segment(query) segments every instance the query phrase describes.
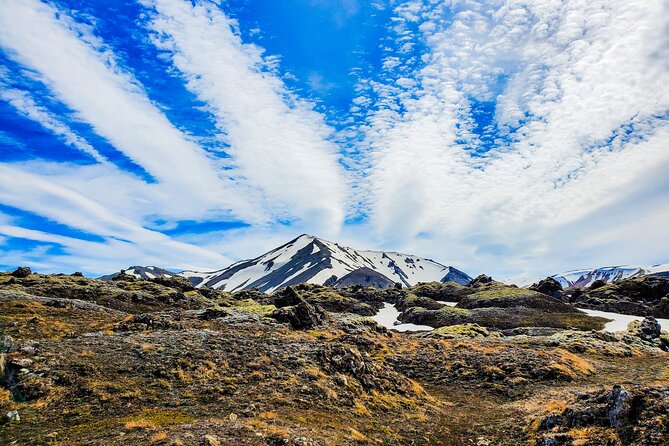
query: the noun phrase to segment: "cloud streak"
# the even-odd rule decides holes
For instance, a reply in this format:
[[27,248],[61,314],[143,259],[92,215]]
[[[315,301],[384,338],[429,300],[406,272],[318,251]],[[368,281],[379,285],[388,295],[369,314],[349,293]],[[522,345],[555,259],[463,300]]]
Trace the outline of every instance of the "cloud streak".
[[[410,240],[426,232],[438,246],[470,251],[466,263],[481,267],[491,259],[477,256],[485,245],[510,245],[509,241],[535,240],[516,249],[505,249],[499,259],[521,257],[522,251],[540,254],[562,226],[585,218],[599,209],[622,201],[641,183],[651,192],[657,186],[644,180],[648,172],[656,166],[669,166],[667,119],[669,99],[665,86],[669,78],[666,65],[657,55],[666,51],[667,43],[662,34],[666,28],[666,9],[660,0],[634,5],[622,1],[592,2],[511,1],[438,3],[414,1],[397,8],[397,22],[421,21],[422,38],[429,48],[424,66],[415,74],[419,83],[405,91],[383,85],[375,87],[381,94],[376,110],[369,115],[366,144],[371,165],[363,178],[372,225],[381,240]],[[482,103],[494,100],[498,139],[492,151],[481,147],[472,112]],[[654,232],[661,231],[663,210],[658,210]],[[387,98],[393,93],[400,98],[400,108]],[[421,175],[404,174],[420,171]]]
[[236,23],[224,15],[215,4],[204,2],[189,3],[178,0],[144,1],[156,11],[150,23],[157,45],[169,52],[173,62],[186,79],[188,88],[207,104],[228,144],[236,182],[258,189],[264,200],[263,206],[277,212],[276,218],[289,218],[296,216],[320,231],[335,233],[342,223],[346,189],[338,161],[337,147],[329,140],[332,130],[325,124],[321,115],[312,110],[312,105],[289,92],[280,78],[267,67],[268,60],[263,58],[261,49],[253,45],[243,43],[235,31]]

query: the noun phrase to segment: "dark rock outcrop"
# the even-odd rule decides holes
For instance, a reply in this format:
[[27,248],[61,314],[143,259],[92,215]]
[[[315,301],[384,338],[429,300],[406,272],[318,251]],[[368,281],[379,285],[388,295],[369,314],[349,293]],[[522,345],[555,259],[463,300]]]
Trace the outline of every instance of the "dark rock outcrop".
[[32,271],[30,267],[18,267],[16,270],[11,273],[11,276],[18,278],[23,278],[27,277],[32,274]]
[[322,324],[326,317],[324,312],[317,306],[312,305],[305,300],[292,288],[288,287],[286,292],[275,298],[275,304],[278,308],[272,313],[272,317],[278,321],[290,323],[293,328],[298,330],[309,329]]
[[552,277],[548,277],[543,279],[529,287],[529,289],[554,297],[560,296],[563,289],[562,285]]
[[598,280],[593,281],[588,288],[591,290],[595,290],[607,285],[607,282],[604,281],[600,279],[596,279]]
[[660,338],[661,334],[661,326],[655,318],[651,317],[647,317],[640,321],[634,321],[629,324],[627,331],[631,334],[639,337],[644,340],[651,341]]
[[467,286],[472,287],[476,287],[478,286],[490,284],[494,282],[492,278],[493,277],[488,276],[484,274],[481,274],[475,278],[470,281]]
[[[630,444],[639,445],[664,445],[669,443],[669,422],[666,416],[669,410],[669,387],[635,387],[627,389],[615,384],[612,389],[580,394],[561,412],[550,414],[539,420],[534,420],[529,429],[530,438],[534,438],[533,444],[544,446],[564,446],[577,444],[608,445]],[[574,443],[575,433],[578,433],[579,443]]]
[[639,276],[620,280],[613,283],[594,288],[582,289],[576,289],[569,294],[569,302],[580,307],[604,311],[641,316],[651,315],[660,318],[669,318],[669,277],[655,276]]
[[[338,313],[352,313],[367,316],[373,316],[382,305],[382,300],[367,302],[362,301],[358,296],[365,296],[365,290],[374,295],[378,290],[374,288],[357,286],[335,291],[334,289],[314,284],[298,284],[298,285],[279,290],[272,295],[272,303],[278,308],[297,305],[303,300],[326,311]],[[356,296],[352,296],[346,291],[352,288],[358,289],[358,293]]]

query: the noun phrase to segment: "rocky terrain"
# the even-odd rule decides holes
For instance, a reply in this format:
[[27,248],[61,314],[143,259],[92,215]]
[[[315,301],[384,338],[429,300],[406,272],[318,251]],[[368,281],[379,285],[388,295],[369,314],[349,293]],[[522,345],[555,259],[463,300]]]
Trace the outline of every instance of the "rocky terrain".
[[[473,323],[502,330],[523,327],[549,327],[566,329],[573,328],[584,330],[595,329],[602,329],[605,321],[590,317],[578,310],[573,306],[554,297],[533,290],[509,286],[485,276],[479,276],[466,287],[453,284],[443,286],[432,284],[433,289],[426,293],[422,291],[429,286],[417,287],[400,305],[405,310],[401,317],[401,321],[431,326],[435,328],[458,324]],[[436,301],[454,301],[458,303],[454,307],[442,304],[435,306]],[[445,288],[441,293],[431,294],[440,288]]]
[[[588,317],[558,295],[506,286],[483,275],[466,285],[449,282],[422,283],[412,287],[395,286],[381,290],[359,285],[339,288],[313,284],[299,284],[267,294],[252,289],[232,293],[195,286],[183,277],[140,278],[122,273],[107,282],[76,275],[44,275],[23,269],[0,275],[0,444],[15,445],[453,445],[665,445],[669,440],[669,355],[669,337],[650,316],[619,333],[600,332],[604,319]],[[370,318],[386,303],[397,306],[402,320],[431,324],[435,330],[402,334],[378,325]]]
[[568,301],[580,307],[642,316],[651,315],[660,318],[669,318],[669,277],[661,276],[643,276],[625,279],[609,284],[594,282],[589,288],[578,288],[567,294]]

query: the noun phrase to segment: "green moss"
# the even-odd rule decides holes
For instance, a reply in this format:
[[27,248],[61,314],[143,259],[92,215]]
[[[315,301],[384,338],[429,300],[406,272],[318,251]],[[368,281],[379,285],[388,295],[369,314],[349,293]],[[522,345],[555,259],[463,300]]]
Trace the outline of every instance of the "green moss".
[[449,336],[463,336],[472,338],[481,337],[486,337],[490,335],[487,329],[478,325],[478,324],[467,323],[465,324],[461,324],[441,327],[436,329],[431,332],[433,334]]
[[445,306],[438,310],[439,312],[445,314],[449,314],[461,316],[469,316],[471,312],[470,311],[466,309],[448,306]]
[[265,305],[259,304],[253,301],[244,301],[242,302],[238,302],[234,305],[228,308],[230,309],[242,312],[253,313],[264,315],[268,315],[272,313],[277,308],[273,305]]
[[131,415],[124,417],[109,418],[88,423],[79,424],[69,429],[74,433],[79,433],[101,431],[108,430],[112,428],[122,426],[127,423],[142,422],[158,427],[168,426],[191,422],[196,419],[194,416],[177,411],[155,408],[157,409],[146,409]]
[[542,297],[541,294],[531,290],[504,286],[500,286],[476,292],[468,297],[472,299],[493,299],[502,297],[505,298],[519,298],[538,297]]

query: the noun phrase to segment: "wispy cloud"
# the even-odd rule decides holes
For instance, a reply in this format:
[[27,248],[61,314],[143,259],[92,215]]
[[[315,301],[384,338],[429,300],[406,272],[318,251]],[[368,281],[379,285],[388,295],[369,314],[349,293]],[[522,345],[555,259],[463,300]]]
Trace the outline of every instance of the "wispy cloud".
[[25,66],[35,71],[56,96],[74,110],[80,119],[91,124],[97,133],[143,168],[165,187],[169,187],[173,190],[191,191],[191,199],[219,203],[221,208],[233,209],[240,214],[254,218],[253,213],[242,199],[221,193],[227,183],[219,175],[217,167],[203,150],[170,123],[156,105],[149,100],[133,77],[118,65],[112,53],[86,28],[82,28],[52,6],[35,0],[21,1],[8,0],[0,4],[0,45],[9,50],[12,57]]
[[145,1],[156,10],[150,25],[155,34],[156,43],[169,52],[175,65],[187,80],[187,87],[209,106],[228,145],[236,183],[259,189],[264,199],[263,207],[275,213],[276,218],[300,218],[319,230],[331,233],[336,232],[342,222],[346,188],[337,159],[338,148],[329,140],[332,130],[325,124],[321,115],[312,110],[312,105],[288,91],[279,76],[267,68],[267,61],[262,56],[262,49],[250,44],[243,44],[235,29],[237,25],[214,4],[206,2],[191,3],[177,0]]
[[[369,115],[366,142],[372,164],[364,177],[372,225],[381,240],[412,240],[421,233],[430,234],[433,244],[470,252],[465,263],[482,265],[492,259],[476,254],[481,246],[531,240],[515,249],[506,249],[497,259],[520,259],[523,251],[536,258],[564,224],[585,219],[602,207],[615,205],[641,184],[653,191],[658,185],[644,181],[651,168],[669,165],[667,122],[669,95],[664,87],[669,79],[666,65],[657,55],[666,52],[666,8],[660,0],[633,5],[623,1],[579,2],[459,2],[439,4],[415,1],[399,7],[397,21],[419,21],[428,50],[424,65],[416,75],[419,84],[400,95],[399,109],[382,94],[377,110]],[[498,139],[492,151],[472,157],[480,142],[472,115],[479,102],[494,101]],[[658,209],[655,232],[660,231],[663,209]],[[526,258],[515,267],[534,268]],[[379,85],[376,90],[391,91],[397,87]],[[624,129],[634,126],[633,137]]]
[[26,117],[40,124],[41,126],[62,138],[67,144],[91,157],[95,160],[102,163],[108,160],[103,156],[84,139],[78,135],[45,108],[38,105],[29,94],[24,91],[10,88],[4,88],[0,81],[0,99],[4,100],[14,107],[17,111]]

